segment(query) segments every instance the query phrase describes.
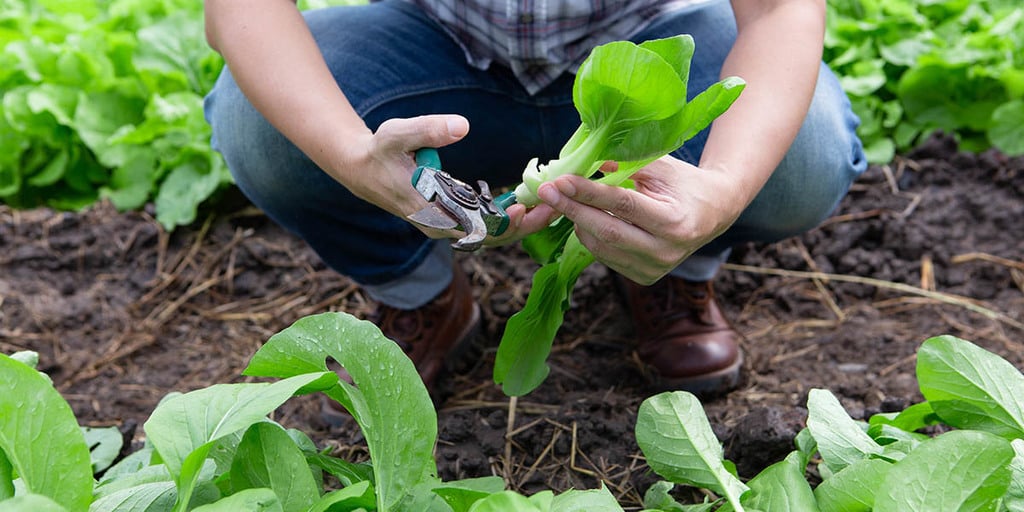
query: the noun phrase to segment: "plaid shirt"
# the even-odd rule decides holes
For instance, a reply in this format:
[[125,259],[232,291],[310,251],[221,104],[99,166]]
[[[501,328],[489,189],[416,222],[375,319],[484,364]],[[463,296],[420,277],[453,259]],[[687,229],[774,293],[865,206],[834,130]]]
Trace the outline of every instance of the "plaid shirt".
[[442,25],[464,50],[469,64],[485,70],[493,61],[508,66],[530,94],[535,94],[565,72],[574,72],[594,47],[608,42],[627,39],[660,14],[696,0],[525,0],[521,1],[503,0],[407,0],[417,5]]

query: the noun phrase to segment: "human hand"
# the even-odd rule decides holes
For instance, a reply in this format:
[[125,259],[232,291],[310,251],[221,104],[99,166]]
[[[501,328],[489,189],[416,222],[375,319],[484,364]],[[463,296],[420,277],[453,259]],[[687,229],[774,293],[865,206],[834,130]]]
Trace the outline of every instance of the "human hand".
[[[446,146],[462,139],[469,132],[469,123],[464,117],[456,115],[427,115],[418,117],[389,119],[380,125],[376,131],[357,141],[346,141],[345,148],[349,153],[340,159],[339,169],[330,173],[355,195],[403,219],[427,206],[427,202],[410,182],[416,166],[414,155],[416,150]],[[457,238],[463,236],[459,231],[434,229],[412,223],[430,238]]]
[[[470,126],[465,118],[455,115],[428,115],[406,119],[391,119],[382,123],[375,133],[367,135],[365,139],[345,146],[364,148],[353,157],[343,159],[341,177],[335,177],[357,196],[402,218],[420,210],[428,204],[410,182],[416,166],[414,156],[416,150],[427,147],[442,147],[461,140],[468,132]],[[488,236],[484,243],[488,246],[499,246],[515,242],[543,228],[560,215],[546,205],[529,209],[516,203],[505,210],[509,217],[509,227],[499,236]],[[418,229],[431,238],[461,238],[466,235],[463,231],[434,229],[412,222]]]
[[543,202],[575,223],[577,237],[594,255],[596,259],[615,271],[640,284],[652,284],[670,271],[699,248],[722,233],[736,220],[751,197],[735,177],[721,170],[699,168],[667,155],[634,174],[635,190],[601,184],[579,176],[567,175],[540,186],[537,194]]

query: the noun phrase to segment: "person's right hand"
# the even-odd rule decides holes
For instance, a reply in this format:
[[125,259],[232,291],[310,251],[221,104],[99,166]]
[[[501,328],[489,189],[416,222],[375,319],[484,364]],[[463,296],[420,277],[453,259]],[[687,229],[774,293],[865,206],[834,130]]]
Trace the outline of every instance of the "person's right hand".
[[[412,118],[397,118],[388,120],[381,124],[376,131],[363,139],[345,142],[346,157],[342,158],[338,169],[333,169],[328,172],[357,196],[403,219],[425,207],[427,203],[411,183],[412,175],[416,167],[413,153],[422,148],[436,148],[446,146],[462,139],[469,132],[469,123],[464,117],[456,115],[428,115]],[[458,238],[465,235],[453,230],[437,230],[413,224],[431,238]]]

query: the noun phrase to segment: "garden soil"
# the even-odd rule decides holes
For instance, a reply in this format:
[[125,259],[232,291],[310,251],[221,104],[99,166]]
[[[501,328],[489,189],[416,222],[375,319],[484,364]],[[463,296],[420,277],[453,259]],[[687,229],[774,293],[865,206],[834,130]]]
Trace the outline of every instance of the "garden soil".
[[[831,219],[803,236],[775,244],[737,247],[715,284],[725,312],[745,338],[744,378],[735,392],[703,400],[712,427],[744,478],[785,456],[806,417],[806,397],[811,388],[831,389],[856,420],[921,401],[915,378],[915,351],[928,336],[951,334],[969,339],[1024,368],[1024,158],[960,153],[951,137],[938,136],[888,165],[869,168]],[[117,425],[137,443],[143,438],[142,424],[165,393],[245,380],[239,374],[262,342],[303,315],[342,310],[364,318],[375,306],[352,282],[328,270],[302,242],[279,228],[231,190],[218,203],[218,211],[205,211],[194,225],[167,234],[147,211],[119,213],[104,204],[79,213],[0,208],[0,351],[34,350],[83,425]],[[494,351],[507,318],[523,305],[535,266],[516,246],[461,256],[459,262],[472,278],[486,323],[478,357],[464,363],[465,370],[444,380],[437,400],[439,429],[437,460],[443,479],[500,475],[521,492],[596,488],[603,482],[626,506],[636,507],[648,486],[657,479],[648,469],[632,435],[639,403],[658,391],[634,353],[631,325],[609,271],[597,265],[585,271],[552,352],[550,376],[538,390],[518,400],[514,409],[491,380]],[[367,458],[365,443],[352,421],[333,427],[323,424],[318,397],[291,400],[274,414],[280,423],[306,431],[319,444],[355,461]],[[681,490],[683,500],[700,497]]]

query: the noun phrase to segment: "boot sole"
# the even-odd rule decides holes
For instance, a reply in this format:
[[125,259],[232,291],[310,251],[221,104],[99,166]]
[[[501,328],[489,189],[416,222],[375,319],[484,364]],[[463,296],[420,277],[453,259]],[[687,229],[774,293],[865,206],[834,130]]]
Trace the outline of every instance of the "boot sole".
[[655,374],[653,379],[658,387],[664,390],[677,390],[686,391],[699,396],[713,396],[725,393],[734,389],[738,386],[740,380],[742,367],[744,360],[743,352],[740,351],[739,356],[735,362],[727,367],[710,373],[696,376],[679,378],[665,377]]

